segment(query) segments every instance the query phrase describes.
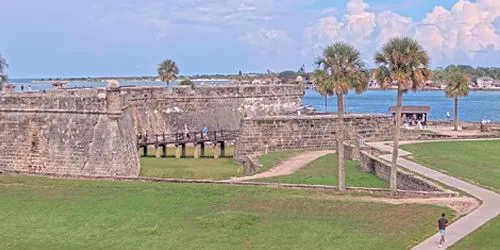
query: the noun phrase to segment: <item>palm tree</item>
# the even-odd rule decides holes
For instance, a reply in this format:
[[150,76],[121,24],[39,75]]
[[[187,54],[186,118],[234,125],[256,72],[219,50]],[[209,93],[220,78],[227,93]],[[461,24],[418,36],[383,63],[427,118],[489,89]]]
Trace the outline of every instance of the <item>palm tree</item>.
[[401,114],[403,98],[403,94],[409,90],[418,90],[423,88],[427,80],[431,79],[431,71],[427,68],[429,67],[430,59],[427,53],[418,42],[413,39],[406,37],[399,37],[391,40],[383,46],[381,50],[375,54],[375,62],[378,66],[374,73],[375,79],[380,83],[382,87],[387,88],[392,86],[392,84],[397,84],[397,96],[394,135],[394,142],[392,157],[392,162],[390,178],[390,186],[391,194],[396,194],[397,190],[397,162],[400,136],[401,118]]
[[350,89],[354,89],[359,93],[365,90],[367,86],[367,76],[365,72],[365,66],[360,57],[360,52],[349,44],[341,42],[339,42],[325,48],[322,55],[317,58],[315,64],[325,72],[315,74],[322,76],[328,91],[332,91],[337,97],[338,117],[337,154],[338,152],[338,169],[339,167],[338,181],[339,191],[345,191],[345,179],[344,156],[344,108],[343,99]]
[[450,72],[445,76],[445,80],[447,84],[445,91],[446,95],[450,98],[454,98],[454,130],[458,132],[458,98],[468,96],[470,91],[468,83],[469,83],[469,77],[465,73],[457,71],[453,71],[455,72]]
[[164,61],[158,66],[158,67],[157,71],[159,75],[161,81],[166,82],[168,88],[170,81],[176,80],[179,73],[179,69],[175,61],[169,59]]
[[331,79],[329,79],[330,75],[326,71],[318,69],[314,71],[313,76],[313,81],[316,86],[317,91],[319,92],[321,96],[324,96],[324,109],[326,113],[328,110],[328,98],[329,96],[333,96],[335,94],[331,86]]
[[6,70],[8,66],[8,65],[5,59],[0,55],[0,90],[4,89],[3,88],[3,84],[5,80],[6,82],[7,77]]

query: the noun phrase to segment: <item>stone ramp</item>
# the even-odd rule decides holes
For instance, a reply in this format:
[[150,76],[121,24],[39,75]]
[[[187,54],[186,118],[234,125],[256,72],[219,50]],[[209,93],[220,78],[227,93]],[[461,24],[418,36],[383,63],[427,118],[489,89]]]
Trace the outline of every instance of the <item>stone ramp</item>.
[[251,176],[237,177],[226,181],[233,182],[242,182],[252,180],[268,178],[290,175],[301,169],[305,167],[313,161],[323,156],[328,154],[335,153],[335,151],[327,150],[323,151],[318,151],[308,152],[302,153],[298,155],[285,160],[277,165],[277,166],[270,169],[268,171]]
[[[409,170],[416,172],[426,177],[470,194],[483,201],[479,208],[450,225],[447,229],[447,235],[448,247],[457,242],[475,230],[500,214],[500,195],[492,191],[482,188],[432,169],[426,167],[414,162],[402,158],[398,158],[398,165]],[[437,249],[440,237],[438,233],[430,237],[413,248],[414,250]],[[386,153],[389,147],[383,142],[381,143],[369,143],[369,145]],[[381,158],[391,162],[392,153],[390,154],[382,155]],[[403,155],[409,155],[409,152],[403,151]],[[436,223],[438,219],[440,215],[436,215]]]

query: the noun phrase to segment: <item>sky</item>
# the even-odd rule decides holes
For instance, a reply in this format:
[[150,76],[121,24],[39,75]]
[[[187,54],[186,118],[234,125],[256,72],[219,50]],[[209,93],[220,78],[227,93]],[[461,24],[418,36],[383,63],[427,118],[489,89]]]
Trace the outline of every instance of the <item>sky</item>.
[[417,39],[430,54],[433,68],[450,64],[468,64],[476,66],[500,66],[500,0],[70,0],[0,0],[0,54],[9,61],[9,78],[59,77],[66,76],[121,76],[154,75],[158,64],[165,59],[176,60],[182,74],[224,73],[273,71],[278,72],[286,69],[297,70],[303,63],[308,71],[313,69],[313,61],[328,44],[340,41],[349,42],[361,51],[363,59],[369,67],[373,65],[373,54],[389,39],[396,36],[409,36]]

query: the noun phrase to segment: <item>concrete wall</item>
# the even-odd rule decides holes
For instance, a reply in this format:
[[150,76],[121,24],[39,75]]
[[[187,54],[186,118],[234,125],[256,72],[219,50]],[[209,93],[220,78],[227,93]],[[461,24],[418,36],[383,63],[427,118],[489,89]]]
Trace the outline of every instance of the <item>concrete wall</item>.
[[77,93],[60,91],[46,93],[26,94],[18,94],[7,96],[0,96],[0,170],[31,173],[65,175],[106,176],[138,176],[140,169],[140,165],[136,147],[136,140],[131,107],[121,103],[126,100],[126,96],[121,96],[119,90],[102,90],[82,91]]
[[[291,115],[287,116],[276,116],[262,117],[244,118],[241,123],[240,128],[240,136],[237,142],[236,153],[236,158],[239,159],[246,155],[265,152],[267,146],[269,151],[275,151],[301,149],[333,149],[336,144],[337,123],[338,124],[336,115],[310,115],[304,116]],[[349,140],[355,139],[356,134],[362,135],[367,141],[374,140],[386,140],[392,137],[392,117],[385,115],[369,115],[351,114],[345,117],[346,139]]]
[[186,123],[190,131],[199,131],[205,125],[212,129],[238,130],[240,126],[240,120],[245,117],[255,117],[269,115],[287,114],[293,112],[301,105],[304,92],[303,86],[297,85],[265,85],[259,86],[249,85],[243,86],[197,87],[193,90],[189,87],[174,87],[171,94],[163,87],[133,88],[125,88],[121,91],[127,92],[130,99],[130,104],[133,108],[136,131],[144,133],[175,133],[183,130]]
[[[397,183],[398,189],[406,190],[423,191],[427,191],[431,192],[438,191],[443,191],[443,189],[436,185],[422,178],[417,175],[399,169],[397,175]],[[369,153],[370,152],[362,151],[360,153],[360,159],[359,159],[361,168],[363,171],[371,173],[387,181],[390,181],[390,171],[391,167],[390,164]]]

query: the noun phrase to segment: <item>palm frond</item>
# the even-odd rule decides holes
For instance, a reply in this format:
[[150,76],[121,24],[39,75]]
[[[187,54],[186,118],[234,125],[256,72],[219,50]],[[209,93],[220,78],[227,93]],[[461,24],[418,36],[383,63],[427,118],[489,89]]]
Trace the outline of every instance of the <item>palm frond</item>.
[[397,83],[399,90],[418,90],[424,87],[426,83],[432,76],[431,71],[428,69],[430,61],[428,54],[416,40],[406,37],[397,37],[392,39],[382,47],[382,49],[375,54],[374,61],[379,67],[376,71],[374,77],[383,85],[388,85],[393,83]]
[[169,59],[164,61],[158,66],[157,71],[161,81],[165,82],[169,82],[173,80],[176,80],[179,73],[179,69],[175,61]]
[[357,92],[361,92],[366,89],[368,82],[368,78],[365,72],[365,65],[361,58],[360,52],[348,43],[343,42],[339,42],[328,46],[324,49],[322,55],[317,57],[315,61],[316,66],[321,69],[325,73],[317,73],[320,74],[326,74],[329,76],[324,79],[328,79],[329,90],[338,95],[342,95],[347,94],[350,89],[353,89]]

